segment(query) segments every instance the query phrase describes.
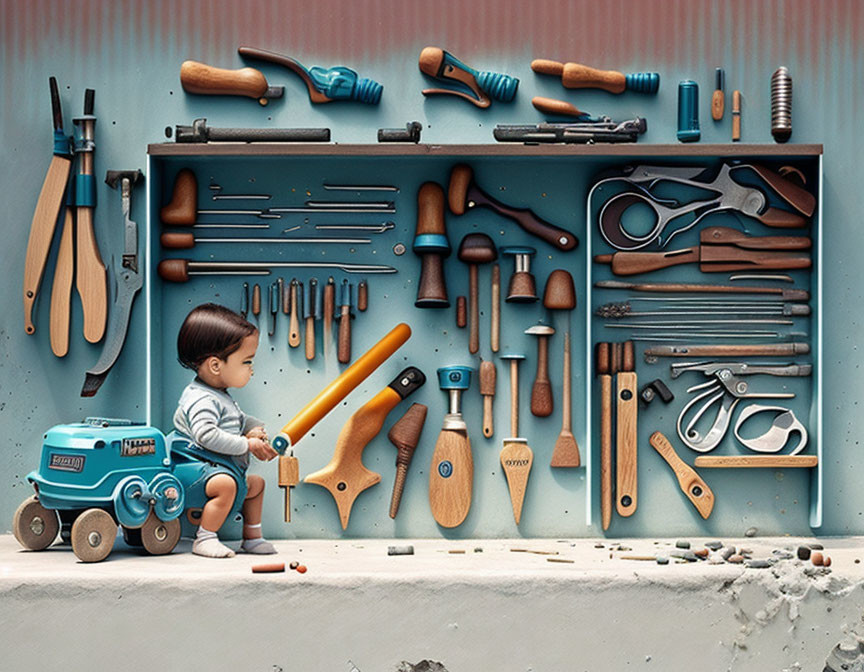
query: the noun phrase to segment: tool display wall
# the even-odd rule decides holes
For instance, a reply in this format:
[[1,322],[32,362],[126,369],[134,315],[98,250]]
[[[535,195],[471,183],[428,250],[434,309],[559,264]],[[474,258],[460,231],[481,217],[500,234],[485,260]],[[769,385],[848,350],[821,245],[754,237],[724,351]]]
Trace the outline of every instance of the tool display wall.
[[[329,279],[368,282],[368,309],[351,320],[353,353],[360,354],[399,321],[409,323],[414,335],[395,357],[313,431],[295,451],[302,478],[327,466],[343,422],[407,365],[419,366],[429,379],[410,399],[428,407],[427,425],[414,452],[395,521],[388,516],[397,454],[386,433],[411,403],[402,404],[362,454],[366,468],[381,474],[381,483],[359,494],[343,533],[333,498],[325,489],[301,482],[291,493],[292,523],[284,526],[272,464],[254,467],[269,480],[264,522],[271,536],[322,537],[393,537],[588,536],[601,534],[599,386],[594,373],[595,344],[626,340],[594,313],[598,307],[635,294],[592,286],[597,281],[617,279],[607,266],[588,262],[594,255],[614,252],[598,232],[596,205],[586,203],[589,191],[601,172],[639,163],[720,168],[723,159],[754,160],[776,170],[789,163],[801,170],[821,205],[821,148],[817,146],[710,146],[566,147],[229,145],[203,148],[166,144],[149,146],[147,244],[148,420],[167,428],[189,373],[176,364],[174,343],[180,322],[192,306],[211,300],[240,310],[244,283],[261,286],[263,300],[258,320],[262,335],[253,384],[236,394],[241,404],[266,420],[273,433],[342,369],[334,345],[324,352],[319,323],[316,358],[309,360],[304,347],[289,347],[289,317],[279,312],[273,329],[266,288],[281,278],[286,288],[294,277],[306,287],[314,277],[322,288]],[[820,457],[813,469],[696,469],[715,495],[714,512],[706,522],[682,495],[663,457],[649,447],[649,435],[658,430],[668,436],[679,456],[691,464],[693,454],[675,436],[676,417],[690,396],[684,390],[707,379],[692,372],[670,379],[668,358],[648,365],[643,358],[644,342],[635,344],[635,367],[639,389],[659,377],[676,396],[673,405],[638,402],[638,505],[632,517],[613,516],[608,535],[735,534],[750,511],[782,510],[787,524],[817,528],[821,525],[821,386],[820,345],[821,209],[808,227],[793,233],[812,237],[812,269],[791,271],[796,287],[810,291],[811,315],[782,330],[805,333],[814,373],[806,378],[777,378],[775,387],[797,394],[784,404],[807,426],[810,440],[803,454]],[[395,213],[286,213],[272,221],[251,216],[200,216],[197,221],[270,224],[260,237],[344,235],[370,237],[373,243],[352,245],[198,244],[191,250],[166,250],[160,246],[160,209],[169,202],[178,173],[185,168],[196,174],[199,209],[235,207],[211,198],[210,183],[227,193],[267,193],[273,208],[335,198],[324,184],[397,185],[399,192],[372,195],[358,191],[339,194],[343,200],[393,200]],[[451,252],[442,263],[451,307],[432,311],[415,307],[421,263],[411,249],[417,223],[419,188],[435,181],[446,191],[455,165],[470,165],[474,181],[484,193],[514,208],[529,208],[540,218],[578,236],[579,246],[567,252],[534,236],[487,208],[470,208],[459,216],[446,207],[445,221]],[[429,505],[430,463],[448,400],[436,382],[435,369],[447,366],[472,366],[471,386],[461,394],[461,409],[471,443],[474,471],[471,508],[458,527],[437,526]],[[457,297],[469,295],[469,267],[457,254],[462,237],[471,233],[487,234],[497,247],[502,289],[500,346],[494,353],[490,339],[490,284],[494,263],[479,263],[479,352],[469,354],[469,330],[456,327]],[[354,274],[335,269],[275,269],[270,276],[193,277],[183,284],[162,281],[155,264],[168,257],[204,261],[313,261],[393,266],[395,274]],[[533,463],[518,515],[499,456],[510,426],[510,363],[504,355],[522,354],[518,432],[533,452]],[[562,423],[563,344],[569,331],[572,354],[572,431],[582,459],[579,468],[549,467]],[[530,412],[539,338],[525,331],[537,324],[555,327],[547,347],[554,411],[543,418]],[[506,251],[534,248],[530,266],[540,300],[530,303],[504,302],[514,265]],[[720,225],[762,236],[779,232],[727,212],[677,236],[666,250],[698,245],[700,230]],[[578,299],[575,310],[546,310],[542,298],[548,275],[557,268],[572,274]],[[728,275],[699,273],[698,264],[676,266],[634,279],[640,282],[727,282]],[[484,403],[478,375],[481,359],[498,367],[492,437],[484,436]],[[316,224],[353,223],[377,224],[387,220],[395,226],[378,233],[315,230]],[[731,426],[716,454],[736,454]]]

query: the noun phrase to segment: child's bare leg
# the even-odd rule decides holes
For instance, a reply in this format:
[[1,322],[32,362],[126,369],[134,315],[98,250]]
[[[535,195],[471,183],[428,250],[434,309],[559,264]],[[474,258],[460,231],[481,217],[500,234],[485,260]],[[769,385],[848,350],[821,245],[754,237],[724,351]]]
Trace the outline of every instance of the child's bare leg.
[[263,501],[263,496],[265,484],[264,479],[258,475],[248,475],[247,480],[247,495],[243,505],[242,511],[244,519],[242,551],[257,554],[272,554],[277,552],[272,544],[262,539],[261,524]]
[[200,526],[192,549],[193,553],[209,557],[232,557],[235,553],[219,541],[217,533],[229,514],[237,491],[236,484],[233,478],[226,474],[218,474],[208,480],[204,490],[208,500],[203,508]]

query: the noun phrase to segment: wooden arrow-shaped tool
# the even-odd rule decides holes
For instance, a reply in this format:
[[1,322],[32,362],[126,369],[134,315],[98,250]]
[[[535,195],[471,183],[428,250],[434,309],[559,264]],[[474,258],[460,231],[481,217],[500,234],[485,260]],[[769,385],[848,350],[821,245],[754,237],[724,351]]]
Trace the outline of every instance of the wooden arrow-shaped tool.
[[526,439],[518,436],[519,409],[519,395],[518,364],[525,356],[515,355],[502,355],[502,359],[508,359],[510,363],[511,405],[511,437],[504,439],[500,460],[507,479],[514,517],[516,524],[520,523],[522,510],[528,479],[533,462],[533,452],[529,446]]
[[306,477],[303,482],[319,485],[330,492],[336,502],[343,531],[347,527],[352,507],[357,495],[381,481],[381,476],[365,467],[362,462],[362,453],[368,443],[378,435],[389,412],[404,399],[425,383],[425,377],[421,371],[413,366],[403,371],[384,389],[354,413],[345,424],[339,435],[333,457],[326,467]]
[[27,334],[36,333],[32,313],[45,268],[55,228],[71,168],[72,156],[68,137],[64,134],[61,104],[56,79],[52,76],[49,81],[51,95],[54,129],[54,155],[49,166],[39,197],[32,221],[26,254],[23,293],[25,328]]

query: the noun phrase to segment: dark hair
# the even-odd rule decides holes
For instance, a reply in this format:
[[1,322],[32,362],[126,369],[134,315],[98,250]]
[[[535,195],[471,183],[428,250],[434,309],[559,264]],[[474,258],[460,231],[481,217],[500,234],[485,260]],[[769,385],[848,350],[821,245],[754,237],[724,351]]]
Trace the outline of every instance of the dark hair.
[[223,360],[239,348],[244,338],[256,332],[257,328],[240,315],[229,309],[213,303],[207,303],[194,308],[185,319],[179,333],[177,344],[179,361],[182,366],[195,370],[209,357],[214,356]]

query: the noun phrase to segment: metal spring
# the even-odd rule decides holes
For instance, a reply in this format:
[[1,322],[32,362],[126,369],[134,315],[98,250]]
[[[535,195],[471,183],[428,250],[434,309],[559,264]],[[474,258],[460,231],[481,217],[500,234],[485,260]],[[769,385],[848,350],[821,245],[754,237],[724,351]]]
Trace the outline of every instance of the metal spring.
[[785,66],[780,66],[773,74],[771,80],[771,93],[772,135],[777,142],[785,142],[790,138],[792,131],[792,120],[791,116],[792,102],[792,80],[788,70]]

